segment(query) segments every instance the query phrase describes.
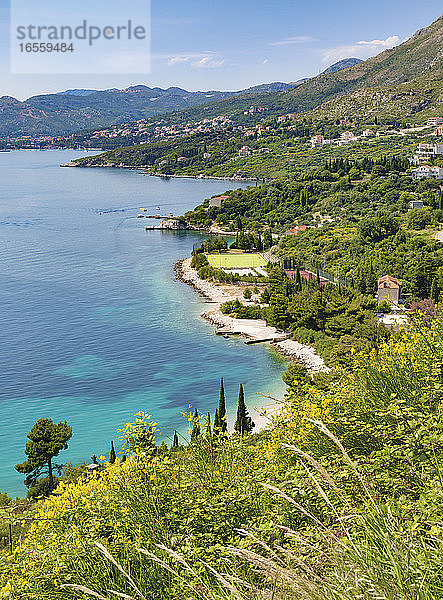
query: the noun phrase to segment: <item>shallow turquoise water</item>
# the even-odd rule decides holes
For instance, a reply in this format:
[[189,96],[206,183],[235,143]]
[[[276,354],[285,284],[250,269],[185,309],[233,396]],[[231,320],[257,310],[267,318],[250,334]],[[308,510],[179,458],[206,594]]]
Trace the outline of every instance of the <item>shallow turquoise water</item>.
[[198,233],[145,231],[146,220],[136,218],[139,207],[161,208],[162,213],[181,213],[229,186],[229,182],[151,178],[132,171],[58,168],[60,164],[80,155],[75,151],[22,152],[0,153],[0,408],[0,491],[22,495],[27,492],[13,466],[25,458],[23,451],[26,435],[38,417],[67,420],[74,432],[67,451],[60,454],[60,462],[89,460],[92,455],[108,454],[110,439],[118,440],[117,429],[140,410],[150,412],[161,427],[167,443],[176,428],[186,433],[186,423],[180,413],[190,404],[202,412],[213,411],[218,400],[219,377],[224,376],[229,408],[234,411],[239,382],[245,385],[247,404],[251,407],[263,404],[263,392],[282,396],[284,362],[265,346],[246,346],[242,341],[221,339],[199,316],[206,306],[196,292],[174,279],[172,269],[176,260],[190,254],[193,244],[202,240]]

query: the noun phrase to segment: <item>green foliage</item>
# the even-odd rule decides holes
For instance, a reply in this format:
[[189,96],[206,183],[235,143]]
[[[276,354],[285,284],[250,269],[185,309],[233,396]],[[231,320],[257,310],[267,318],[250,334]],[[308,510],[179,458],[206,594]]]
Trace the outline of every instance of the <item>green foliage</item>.
[[197,441],[201,434],[200,419],[199,414],[197,409],[196,407],[192,418],[191,444],[192,443],[198,442]]
[[226,401],[225,397],[223,377],[222,376],[220,383],[220,392],[219,397],[218,410],[217,414],[218,420],[217,426],[223,434],[227,431],[227,424],[226,405]]
[[238,402],[236,420],[234,426],[234,431],[241,435],[243,435],[251,433],[255,425],[248,413],[247,406],[246,408],[243,386],[244,385],[240,384]]
[[[51,419],[46,418],[42,418],[35,423],[27,437],[31,440],[27,442],[25,448],[25,453],[28,457],[26,461],[15,466],[15,468],[18,472],[27,474],[25,481],[25,485],[32,487],[36,485],[40,475],[46,471],[48,472],[48,489],[50,493],[54,487],[54,483],[52,459],[58,455],[60,451],[67,448],[67,441],[72,437],[72,429],[66,422],[53,423]],[[60,471],[63,466],[55,466]]]
[[410,229],[417,230],[421,230],[436,225],[435,211],[433,211],[431,207],[420,208],[422,209],[415,208],[410,211],[407,216],[407,222]]
[[35,500],[44,497],[51,495],[52,490],[56,488],[60,480],[60,477],[53,477],[52,482],[49,477],[44,477],[37,480],[35,484],[30,487],[27,493],[27,499],[31,500]]
[[111,439],[111,445],[109,461],[111,465],[112,464],[114,463],[116,459],[116,455],[114,447],[114,443]]
[[384,214],[376,216],[363,218],[359,223],[359,231],[362,237],[369,241],[378,242],[384,239],[395,235],[399,229],[399,221],[389,214]]

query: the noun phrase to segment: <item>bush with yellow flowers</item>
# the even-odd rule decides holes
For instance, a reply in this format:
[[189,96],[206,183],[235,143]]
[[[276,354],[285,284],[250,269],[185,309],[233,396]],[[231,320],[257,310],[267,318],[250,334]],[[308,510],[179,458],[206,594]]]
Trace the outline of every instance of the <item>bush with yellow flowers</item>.
[[[443,530],[442,495],[443,425],[441,415],[443,388],[443,321],[438,319],[430,323],[418,321],[368,354],[356,352],[348,370],[337,370],[328,375],[292,377],[283,408],[264,431],[251,436],[217,435],[202,426],[191,444],[161,452],[155,445],[156,426],[144,412],[122,430],[127,461],[104,464],[100,473],[71,482],[61,482],[54,495],[37,504],[30,529],[11,554],[4,551],[0,563],[1,573],[0,598],[35,600],[87,597],[81,590],[62,586],[84,586],[105,598],[117,597],[107,590],[141,597],[128,589],[128,576],[146,599],[202,598],[201,586],[207,565],[222,574],[232,556],[231,545],[249,551],[265,548],[268,554],[274,546],[292,551],[300,545],[284,533],[289,528],[306,536],[313,562],[321,568],[325,551],[318,522],[328,529],[350,505],[357,515],[367,510],[367,490],[393,514],[400,515],[402,525],[410,536],[430,534],[438,541]],[[341,489],[332,506],[325,503],[307,464],[315,464],[320,474],[327,472]],[[166,547],[193,569],[193,582],[177,577],[168,560],[157,558],[159,547]],[[257,582],[255,570],[239,558],[236,562],[236,577],[247,578],[253,587]],[[277,487],[293,500],[288,503],[268,491]],[[326,425],[332,437],[324,436],[317,421]],[[357,527],[351,532],[358,537]]]

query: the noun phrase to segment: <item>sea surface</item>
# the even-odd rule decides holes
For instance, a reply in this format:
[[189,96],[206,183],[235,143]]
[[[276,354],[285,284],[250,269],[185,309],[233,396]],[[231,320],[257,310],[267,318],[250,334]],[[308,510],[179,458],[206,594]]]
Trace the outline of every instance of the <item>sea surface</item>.
[[68,421],[74,431],[68,447],[54,462],[90,462],[91,455],[108,455],[111,438],[120,447],[118,429],[140,410],[150,413],[163,431],[160,440],[170,443],[175,428],[186,436],[187,422],[181,414],[190,404],[201,412],[214,411],[218,401],[219,379],[223,375],[231,418],[235,408],[239,383],[244,383],[248,407],[266,404],[264,393],[282,397],[285,362],[266,346],[246,346],[242,340],[221,338],[198,316],[208,306],[194,290],[174,279],[173,266],[178,259],[189,256],[193,246],[204,239],[196,232],[144,231],[148,220],[136,218],[141,206],[155,213],[183,214],[204,199],[238,184],[225,181],[160,179],[129,170],[59,168],[61,164],[83,154],[77,151],[18,151],[0,154],[0,489],[24,497],[23,477],[13,467],[26,458],[23,452],[27,434],[36,420],[42,417]]

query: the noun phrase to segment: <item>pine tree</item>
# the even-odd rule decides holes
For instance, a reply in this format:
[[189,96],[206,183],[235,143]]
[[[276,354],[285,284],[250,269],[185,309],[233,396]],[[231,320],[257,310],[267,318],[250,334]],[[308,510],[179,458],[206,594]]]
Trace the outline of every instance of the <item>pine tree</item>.
[[191,434],[191,442],[193,442],[197,441],[197,440],[200,435],[200,425],[199,416],[197,408],[196,407],[193,417],[193,428]]
[[178,435],[176,430],[174,433],[174,434],[172,446],[174,449],[179,447],[179,440]]
[[109,460],[110,464],[114,464],[116,459],[116,455],[113,442],[111,439],[111,446]]
[[251,417],[249,416],[244,397],[243,385],[241,383],[240,385],[238,402],[237,415],[236,421],[233,429],[241,435],[243,435],[251,432],[255,425],[252,421]]
[[27,459],[22,463],[15,465],[15,469],[19,472],[28,475],[25,479],[25,484],[28,488],[35,486],[39,478],[43,473],[47,473],[49,485],[49,493],[51,494],[55,486],[53,471],[55,468],[60,473],[62,465],[54,465],[52,461],[54,457],[58,456],[59,452],[68,447],[67,443],[72,435],[72,428],[65,422],[53,423],[52,419],[48,418],[41,418],[36,422],[27,436],[29,440],[26,444],[25,448],[25,452]]
[[227,430],[226,404],[224,388],[224,382],[222,376],[220,384],[220,393],[219,398],[218,413],[219,427],[222,433],[226,432]]

